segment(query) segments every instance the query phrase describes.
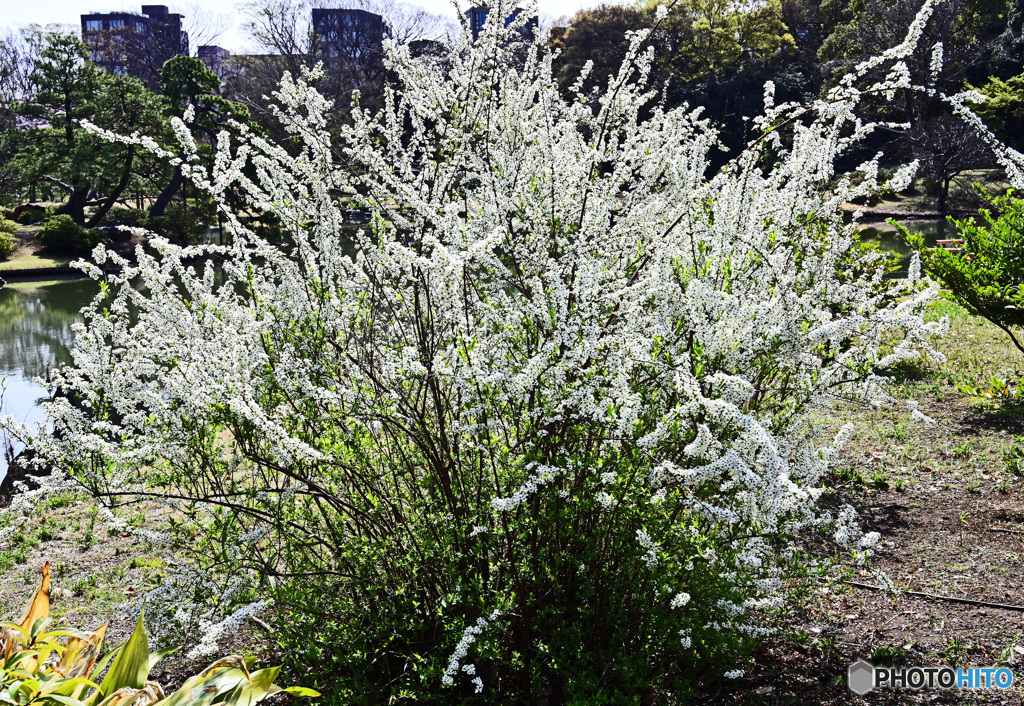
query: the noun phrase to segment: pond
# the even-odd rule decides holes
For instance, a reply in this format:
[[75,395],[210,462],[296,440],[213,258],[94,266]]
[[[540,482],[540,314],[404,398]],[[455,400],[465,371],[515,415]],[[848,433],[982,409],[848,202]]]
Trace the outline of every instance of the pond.
[[[80,309],[88,303],[98,290],[98,285],[90,279],[79,278],[61,281],[9,283],[0,288],[0,378],[3,382],[2,414],[9,414],[22,422],[35,422],[44,418],[39,402],[47,396],[47,390],[32,379],[46,377],[48,369],[71,361],[70,351],[74,339],[73,324],[82,320]],[[7,474],[7,459],[0,456],[0,480]]]
[[[892,225],[886,222],[863,223],[862,241],[866,243],[878,243],[883,250],[896,252],[900,255],[902,267],[900,272],[905,274],[912,254],[912,250]],[[922,219],[920,220],[906,220],[901,223],[912,233],[920,233],[924,235],[925,244],[929,246],[935,246],[937,240],[953,239],[956,231],[954,226],[944,219]]]

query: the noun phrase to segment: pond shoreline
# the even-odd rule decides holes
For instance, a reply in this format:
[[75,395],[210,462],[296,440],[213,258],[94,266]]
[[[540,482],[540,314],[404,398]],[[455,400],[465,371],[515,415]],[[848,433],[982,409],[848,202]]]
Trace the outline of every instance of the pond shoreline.
[[[44,280],[61,279],[75,279],[88,277],[87,273],[72,266],[65,266],[0,270],[0,280],[4,281],[12,279],[40,279]],[[108,274],[116,274],[120,272],[121,267],[104,270]]]
[[851,217],[858,210],[862,211],[861,223],[868,225],[885,222],[889,219],[926,220],[945,220],[949,218],[965,218],[978,215],[978,209],[959,209],[942,212],[935,210],[909,210],[899,209],[883,206],[866,206],[847,202],[840,205],[840,209],[846,216]]

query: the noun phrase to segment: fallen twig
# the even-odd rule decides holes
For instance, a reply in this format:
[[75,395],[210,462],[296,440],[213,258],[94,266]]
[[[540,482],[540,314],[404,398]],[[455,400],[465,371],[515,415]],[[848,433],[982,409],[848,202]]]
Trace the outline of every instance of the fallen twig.
[[1024,612],[1024,606],[1000,604],[964,598],[959,598],[893,588],[889,589],[878,586],[849,581],[843,581],[842,583],[852,587],[877,591],[886,591],[900,593],[905,595],[962,604],[1020,612]]
[[249,619],[254,622],[268,632],[272,632],[271,626],[264,621],[255,616],[249,616]]
[[1024,535],[1024,530],[1018,530],[1005,528],[989,527],[989,530],[995,532],[999,532],[1015,534],[1020,534]]

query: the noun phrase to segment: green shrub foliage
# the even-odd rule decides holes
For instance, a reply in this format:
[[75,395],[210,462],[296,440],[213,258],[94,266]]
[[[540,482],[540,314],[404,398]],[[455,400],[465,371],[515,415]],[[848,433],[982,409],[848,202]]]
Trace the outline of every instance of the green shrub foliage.
[[972,313],[988,320],[1004,331],[1020,351],[1024,353],[1024,342],[1019,328],[1024,325],[1024,202],[1012,191],[1004,196],[993,199],[989,208],[980,209],[979,217],[963,219],[950,218],[963,242],[944,247],[925,248],[922,236],[897,225],[906,239],[920,252],[922,264],[928,272],[939,280],[948,291],[947,296]]
[[16,240],[10,232],[0,230],[0,259],[8,259],[13,253],[16,246]]
[[163,215],[150,218],[145,221],[145,227],[158,234],[188,244],[194,244],[198,239],[203,227],[202,213],[193,207],[176,202],[168,206]]
[[140,209],[120,209],[112,209],[104,219],[104,225],[122,225],[132,227],[144,227],[147,219],[147,211]]
[[22,211],[15,220],[19,225],[31,225],[42,221],[45,217],[45,210],[41,209],[34,209],[30,208]]
[[37,236],[44,246],[55,254],[75,256],[88,254],[100,241],[100,236],[98,232],[85,229],[76,223],[70,215],[55,215],[47,219]]

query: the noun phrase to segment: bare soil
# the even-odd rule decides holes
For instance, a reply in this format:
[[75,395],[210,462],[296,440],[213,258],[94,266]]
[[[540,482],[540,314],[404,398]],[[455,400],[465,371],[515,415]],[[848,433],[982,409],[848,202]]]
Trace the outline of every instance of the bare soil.
[[[19,619],[37,587],[44,564],[49,561],[52,574],[50,600],[54,628],[72,628],[89,631],[108,623],[105,645],[111,648],[124,642],[133,630],[143,593],[158,585],[171,567],[153,545],[132,533],[110,531],[102,524],[92,500],[70,496],[56,496],[28,516],[2,516],[0,533],[11,530],[0,542],[0,623]],[[167,688],[174,688],[206,666],[213,658],[190,660],[180,651],[158,664],[151,676]],[[222,644],[221,655],[236,653],[259,656],[263,643],[246,628]],[[129,526],[144,512],[167,514],[163,508],[141,506],[135,515],[127,514]]]

